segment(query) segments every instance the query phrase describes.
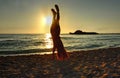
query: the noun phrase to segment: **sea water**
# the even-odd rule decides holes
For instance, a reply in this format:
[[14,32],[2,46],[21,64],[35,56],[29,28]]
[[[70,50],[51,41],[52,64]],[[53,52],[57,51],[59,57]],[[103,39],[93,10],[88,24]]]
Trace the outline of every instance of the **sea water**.
[[[0,55],[17,55],[24,54],[22,55],[29,54],[41,54],[52,53],[52,49],[53,45],[51,35],[49,34],[0,34]],[[67,34],[64,34],[60,35],[65,48],[68,52],[78,51],[85,50],[91,50],[103,48],[120,47],[120,34],[107,34],[91,35],[73,35]]]

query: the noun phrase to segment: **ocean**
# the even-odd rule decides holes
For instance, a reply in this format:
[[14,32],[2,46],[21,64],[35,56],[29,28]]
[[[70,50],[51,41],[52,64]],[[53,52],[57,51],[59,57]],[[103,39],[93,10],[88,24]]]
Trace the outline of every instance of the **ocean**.
[[[21,55],[38,54],[45,54],[52,53],[52,49],[53,45],[52,41],[51,36],[50,34],[0,34],[0,56],[4,56],[7,55],[7,56],[14,55]],[[64,45],[65,49],[69,52],[85,50],[91,50],[105,48],[109,48],[120,47],[120,34],[106,34],[90,35],[74,35],[66,34],[62,34],[61,37],[61,39]]]

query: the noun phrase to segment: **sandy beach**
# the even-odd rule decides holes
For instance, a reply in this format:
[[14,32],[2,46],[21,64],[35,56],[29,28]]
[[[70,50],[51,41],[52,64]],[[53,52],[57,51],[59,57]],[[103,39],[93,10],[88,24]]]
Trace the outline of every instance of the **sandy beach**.
[[52,59],[52,55],[51,54],[43,55],[30,55],[24,56],[26,55],[18,56],[5,56],[7,57],[0,56],[0,78],[120,78],[120,47],[116,48],[103,49],[93,50],[85,51],[75,52],[71,52],[69,53],[70,57],[68,60],[61,61],[55,60]]

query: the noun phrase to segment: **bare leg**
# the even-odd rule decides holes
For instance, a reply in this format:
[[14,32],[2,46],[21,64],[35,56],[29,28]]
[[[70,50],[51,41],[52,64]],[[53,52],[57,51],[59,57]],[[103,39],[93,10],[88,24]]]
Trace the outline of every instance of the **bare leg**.
[[[53,18],[52,23],[53,25],[56,19],[56,14],[57,14],[54,9],[51,9],[51,10],[53,14]],[[53,47],[52,51],[53,53],[52,54],[54,60],[55,58],[55,53],[54,53],[56,48],[55,45],[54,40],[53,42]],[[52,32],[51,34],[53,34]]]
[[55,6],[57,13],[57,20],[59,21],[60,20],[60,16],[59,9],[58,5],[55,5]]
[[52,22],[54,22],[56,17],[56,13],[54,9],[51,9],[51,10],[53,14],[53,18]]

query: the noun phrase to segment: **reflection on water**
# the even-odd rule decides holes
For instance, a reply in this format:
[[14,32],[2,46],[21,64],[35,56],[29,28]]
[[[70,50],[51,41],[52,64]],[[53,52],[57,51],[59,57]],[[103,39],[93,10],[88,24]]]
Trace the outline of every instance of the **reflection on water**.
[[47,49],[53,48],[52,47],[53,45],[51,37],[51,34],[47,33],[46,35],[45,33],[45,40],[46,44],[45,45]]
[[[46,51],[47,52],[51,53],[52,52],[53,42],[51,38],[51,35],[49,34],[0,34],[0,55],[3,54],[21,54],[38,53],[45,53],[46,55]],[[65,34],[61,34],[61,39],[63,42],[65,49],[70,52],[75,51],[95,49],[114,47],[120,47],[120,35],[118,34],[110,34],[106,35],[108,34],[103,35],[105,34],[99,35],[73,35]]]

